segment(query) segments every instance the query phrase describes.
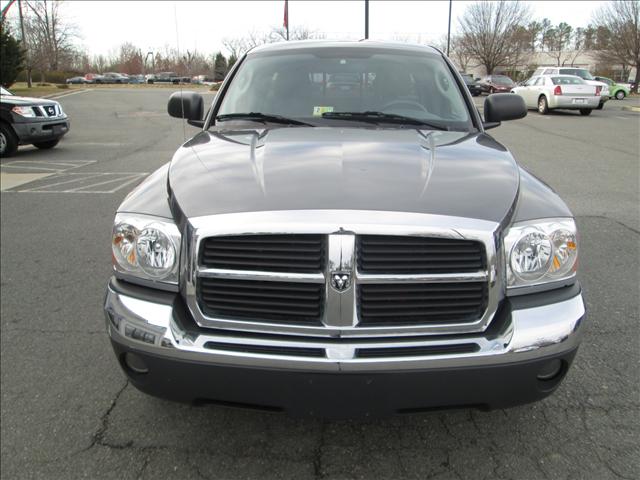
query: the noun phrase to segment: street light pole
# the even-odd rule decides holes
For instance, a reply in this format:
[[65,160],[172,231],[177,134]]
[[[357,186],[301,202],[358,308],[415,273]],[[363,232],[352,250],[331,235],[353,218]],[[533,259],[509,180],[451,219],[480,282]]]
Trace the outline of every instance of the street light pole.
[[365,37],[363,38],[368,39],[369,37],[369,0],[365,0]]
[[447,44],[447,53],[446,51],[447,56],[449,56],[450,50],[450,46],[451,26],[451,22],[452,4],[452,0],[449,0],[449,12],[448,23]]
[[23,14],[22,9],[21,0],[18,0],[19,17],[21,32],[21,40],[26,53],[27,73],[27,84],[28,88],[32,88],[31,66],[30,61],[29,51],[26,40],[25,34]]

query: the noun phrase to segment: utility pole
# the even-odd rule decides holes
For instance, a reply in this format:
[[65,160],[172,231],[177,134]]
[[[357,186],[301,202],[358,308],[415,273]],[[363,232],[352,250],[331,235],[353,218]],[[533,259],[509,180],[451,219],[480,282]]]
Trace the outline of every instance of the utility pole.
[[369,0],[365,0],[365,39],[369,39]]
[[451,28],[451,24],[452,4],[452,0],[449,0],[449,12],[448,23],[447,44],[447,51],[446,53],[448,58],[450,51],[450,44]]
[[24,49],[25,47],[27,66],[27,80],[28,88],[32,88],[31,68],[29,56],[29,52],[26,40],[25,34],[23,14],[22,9],[21,0],[18,0],[19,16],[21,32],[21,38]]

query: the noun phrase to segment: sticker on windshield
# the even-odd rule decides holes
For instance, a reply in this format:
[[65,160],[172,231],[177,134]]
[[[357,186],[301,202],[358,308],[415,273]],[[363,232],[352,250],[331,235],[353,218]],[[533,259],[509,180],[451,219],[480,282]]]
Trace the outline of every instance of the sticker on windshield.
[[334,108],[333,106],[314,106],[313,112],[313,116],[316,117],[321,117],[323,113],[329,112],[333,112]]

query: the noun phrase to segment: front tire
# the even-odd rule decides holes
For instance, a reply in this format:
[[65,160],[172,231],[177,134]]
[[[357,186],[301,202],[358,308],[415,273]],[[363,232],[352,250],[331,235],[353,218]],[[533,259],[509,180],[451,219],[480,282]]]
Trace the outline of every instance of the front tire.
[[545,115],[549,113],[549,109],[547,100],[545,96],[541,96],[538,101],[538,112],[543,115]]
[[51,149],[55,147],[59,142],[60,140],[58,139],[54,139],[56,140],[53,140],[42,142],[35,143],[33,144],[36,148],[41,149]]
[[622,100],[624,99],[626,95],[624,91],[622,90],[618,90],[620,91],[616,92],[615,97],[618,100]]
[[0,124],[0,157],[4,158],[13,156],[17,151],[18,146],[18,142],[16,137],[11,128],[4,124]]
[[592,113],[592,109],[582,108],[584,109],[579,109],[581,115],[583,116],[587,116],[591,114]]

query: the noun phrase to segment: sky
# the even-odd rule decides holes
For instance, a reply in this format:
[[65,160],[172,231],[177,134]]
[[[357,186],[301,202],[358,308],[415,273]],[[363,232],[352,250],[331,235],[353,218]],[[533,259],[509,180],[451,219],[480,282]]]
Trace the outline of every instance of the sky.
[[[63,6],[65,16],[77,25],[81,37],[79,41],[91,54],[109,54],[115,52],[121,43],[128,41],[147,51],[162,51],[165,45],[184,51],[198,51],[208,54],[223,50],[222,39],[240,37],[251,31],[268,31],[273,27],[281,27],[283,22],[284,1],[126,1],[67,0]],[[435,43],[447,33],[449,1],[379,1],[371,0],[369,10],[369,38],[383,40],[399,40],[408,39],[422,43]],[[324,33],[327,39],[359,39],[364,37],[364,0],[352,1],[321,1],[289,0],[289,23],[291,28],[301,26]],[[593,12],[604,2],[592,1],[529,1],[535,19],[549,18],[553,24],[564,21],[575,27],[584,27],[590,22]],[[454,0],[452,4],[452,32],[458,28],[457,18],[472,1]],[[17,16],[17,2],[9,10],[9,16]],[[8,0],[1,0],[0,5],[4,7]]]

